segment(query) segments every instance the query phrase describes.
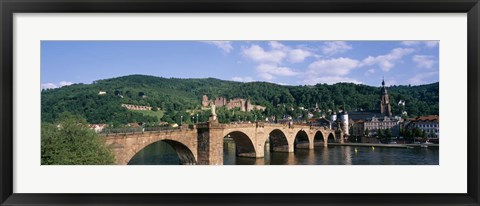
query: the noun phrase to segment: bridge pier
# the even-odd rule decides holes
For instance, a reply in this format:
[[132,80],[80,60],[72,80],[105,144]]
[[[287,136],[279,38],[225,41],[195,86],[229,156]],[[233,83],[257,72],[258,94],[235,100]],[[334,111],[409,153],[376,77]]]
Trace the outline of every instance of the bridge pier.
[[123,145],[120,144],[115,142],[116,143],[111,143],[111,145],[108,145],[108,149],[109,147],[113,152],[115,155],[115,163],[119,165],[127,165],[129,160],[129,157],[127,157],[127,154],[125,150]]
[[256,152],[255,153],[255,158],[264,158],[264,153],[265,145],[264,141],[262,144],[261,142],[257,144],[255,148]]
[[344,142],[344,133],[342,132],[337,131],[336,134],[336,135],[339,139],[339,141],[342,145]]
[[293,143],[289,143],[288,146],[288,151],[286,152],[293,153],[294,151],[294,143],[292,142]]
[[198,138],[197,136],[198,142],[198,157],[197,164],[202,165],[223,165],[223,130],[220,126],[217,121],[212,121],[207,123],[204,127],[197,128]]
[[314,149],[315,145],[314,143],[314,139],[312,138],[310,138],[309,141],[309,148],[310,150]]

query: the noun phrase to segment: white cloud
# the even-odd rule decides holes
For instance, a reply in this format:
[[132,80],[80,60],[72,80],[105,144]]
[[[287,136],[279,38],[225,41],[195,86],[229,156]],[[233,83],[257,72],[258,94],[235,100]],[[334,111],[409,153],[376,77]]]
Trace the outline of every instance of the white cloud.
[[55,84],[56,83],[45,83],[41,84],[41,89],[50,89],[59,88],[65,86],[71,85],[74,84],[73,82],[63,81],[60,82]]
[[304,82],[309,85],[314,85],[320,83],[333,84],[341,82],[353,83],[357,84],[361,84],[362,82],[348,77],[338,76],[324,76],[320,77],[317,77],[309,79],[306,79]]
[[436,47],[439,43],[439,41],[426,41],[424,42],[426,46],[432,48],[432,47]]
[[428,83],[424,80],[426,79],[433,76],[438,75],[438,72],[426,72],[424,73],[419,73],[414,76],[408,80],[408,83],[415,85],[418,85]]
[[377,57],[370,56],[364,59],[362,62],[361,66],[365,66],[366,65],[368,66],[373,65],[377,65],[384,71],[388,71],[394,67],[396,62],[401,61],[402,57],[411,53],[415,50],[411,48],[396,48],[392,50],[388,53],[388,54],[376,56]]
[[244,56],[254,61],[262,63],[273,63],[277,64],[281,63],[283,59],[287,56],[286,52],[282,50],[276,50],[266,51],[261,47],[257,45],[252,45],[251,47],[241,49],[243,50],[242,52]]
[[375,69],[371,68],[372,69],[368,69],[364,74],[365,76],[369,76],[373,74],[375,74]]
[[308,51],[300,49],[294,49],[289,51],[289,61],[293,63],[296,63],[303,62],[307,57],[312,56],[312,53]]
[[287,60],[292,63],[298,63],[303,62],[306,58],[315,55],[306,49],[301,48],[293,49],[279,42],[275,41],[269,42],[270,50],[267,50],[258,45],[253,45],[246,48],[242,48],[242,54],[246,57],[256,62],[262,63],[275,64],[281,64],[283,60]]
[[360,61],[348,58],[335,58],[333,59],[319,60],[314,62],[309,65],[305,76],[304,83],[307,84],[311,84],[324,83],[331,84],[339,82],[344,82],[361,83],[361,82],[351,78],[344,76],[349,74],[353,69],[358,68]]
[[436,61],[434,56],[428,55],[415,55],[412,57],[412,61],[415,62],[417,67],[421,68],[425,68],[429,69],[433,67],[434,63],[435,65],[437,61]]
[[41,84],[41,89],[49,89],[58,88],[58,86],[53,83],[43,83],[45,84]]
[[343,41],[331,41],[323,43],[325,44],[322,46],[322,50],[323,54],[330,55],[341,53],[345,52],[353,48],[352,47],[352,46]]
[[60,87],[71,85],[74,83],[72,82],[62,81],[58,84],[59,86]]
[[251,77],[247,76],[245,77],[233,77],[232,79],[233,81],[244,82],[251,82],[255,80]]
[[282,50],[287,49],[289,48],[279,42],[275,41],[270,41],[269,44],[272,49],[277,50]]
[[401,44],[405,46],[415,46],[420,44],[422,42],[418,41],[402,41]]
[[275,76],[294,76],[298,75],[298,73],[287,67],[280,67],[275,65],[265,64],[259,64],[261,65],[257,66],[256,70],[260,77],[266,80],[271,80],[275,78]]
[[439,42],[440,41],[402,41],[401,44],[405,46],[418,46],[423,44],[424,45],[427,47],[432,48],[437,46]]
[[205,41],[205,43],[206,43],[214,45],[222,50],[224,51],[222,52],[228,53],[232,51],[233,50],[233,46],[232,46],[230,41]]
[[308,71],[306,72],[310,75],[339,75],[341,76],[349,74],[351,70],[359,66],[359,61],[353,59],[347,58],[342,58],[329,59],[325,60],[319,60],[312,63],[308,66]]

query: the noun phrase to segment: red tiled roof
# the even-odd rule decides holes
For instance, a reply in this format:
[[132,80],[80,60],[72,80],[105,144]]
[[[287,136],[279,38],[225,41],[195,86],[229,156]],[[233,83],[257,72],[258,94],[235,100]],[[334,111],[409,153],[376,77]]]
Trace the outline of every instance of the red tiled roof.
[[439,121],[439,116],[437,115],[431,115],[427,116],[424,116],[418,117],[411,121]]

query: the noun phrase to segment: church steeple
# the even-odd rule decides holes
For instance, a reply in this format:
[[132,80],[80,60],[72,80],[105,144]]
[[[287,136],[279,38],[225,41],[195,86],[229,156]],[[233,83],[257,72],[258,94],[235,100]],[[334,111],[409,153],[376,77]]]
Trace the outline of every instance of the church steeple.
[[387,95],[387,104],[388,102],[388,97],[387,90],[386,90],[384,78],[382,76],[382,90],[380,91],[382,91],[381,95]]
[[390,116],[392,115],[391,111],[391,107],[389,103],[389,99],[386,87],[385,86],[385,82],[383,77],[382,80],[382,84],[381,95],[380,110],[381,114],[385,115],[386,116]]

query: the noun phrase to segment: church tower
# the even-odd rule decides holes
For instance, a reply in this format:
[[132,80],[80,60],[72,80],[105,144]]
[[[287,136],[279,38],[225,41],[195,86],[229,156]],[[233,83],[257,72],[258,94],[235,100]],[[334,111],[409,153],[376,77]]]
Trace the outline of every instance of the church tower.
[[389,99],[386,87],[385,88],[385,83],[383,79],[382,80],[381,98],[380,107],[380,112],[385,116],[390,116],[392,115],[391,110],[390,104],[389,103]]

